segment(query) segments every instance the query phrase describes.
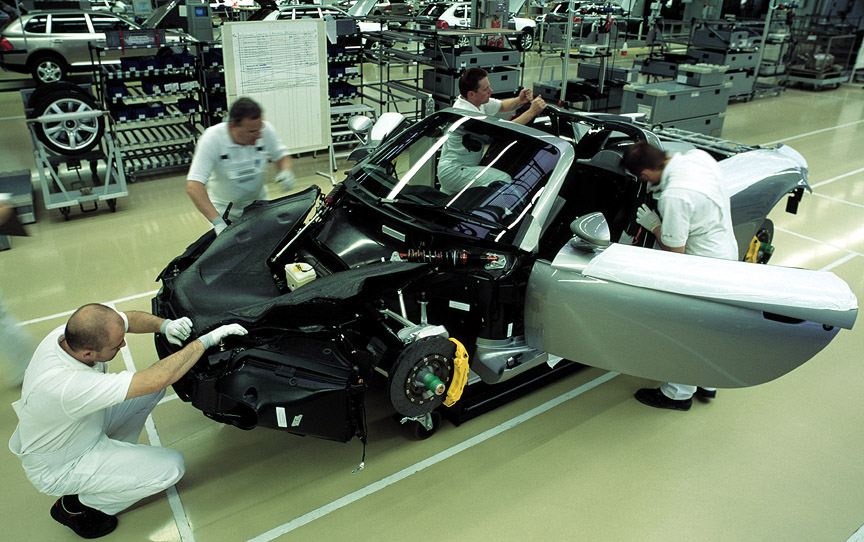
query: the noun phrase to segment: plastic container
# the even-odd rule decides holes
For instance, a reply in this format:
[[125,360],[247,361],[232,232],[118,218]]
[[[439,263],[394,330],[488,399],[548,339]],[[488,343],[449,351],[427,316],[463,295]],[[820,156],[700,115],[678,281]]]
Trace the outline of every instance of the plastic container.
[[288,264],[286,264],[285,269],[286,277],[288,288],[292,291],[314,280],[317,275],[311,265],[299,262]]

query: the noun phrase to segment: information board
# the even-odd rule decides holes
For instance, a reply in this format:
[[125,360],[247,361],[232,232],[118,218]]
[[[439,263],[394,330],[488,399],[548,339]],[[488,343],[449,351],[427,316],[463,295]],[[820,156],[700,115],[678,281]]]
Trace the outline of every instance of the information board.
[[222,34],[227,98],[229,106],[240,97],[249,97],[260,103],[264,110],[264,119],[273,124],[282,141],[292,154],[328,148],[330,141],[330,119],[324,20],[315,19],[240,22],[224,24]]

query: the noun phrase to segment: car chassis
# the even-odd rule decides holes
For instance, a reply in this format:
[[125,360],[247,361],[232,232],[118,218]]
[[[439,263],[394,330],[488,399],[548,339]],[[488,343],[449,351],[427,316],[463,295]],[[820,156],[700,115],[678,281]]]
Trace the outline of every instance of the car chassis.
[[[197,337],[220,325],[235,321],[250,330],[247,337],[231,337],[209,351],[174,387],[178,395],[212,419],[244,429],[262,426],[343,442],[366,437],[365,406],[371,382],[382,379],[392,408],[402,421],[414,420],[418,438],[431,435],[445,411],[462,412],[456,423],[479,412],[467,407],[473,395],[483,405],[583,363],[644,377],[723,387],[750,386],[776,378],[811,358],[857,316],[857,299],[834,274],[713,260],[652,250],[654,240],[635,223],[635,209],[651,199],[642,185],[620,167],[622,148],[643,139],[667,149],[700,146],[723,163],[730,163],[733,221],[742,259],[766,261],[773,231],[766,214],[788,193],[792,212],[808,187],[805,161],[788,147],[770,149],[722,144],[653,129],[626,117],[569,112],[549,106],[549,115],[529,127],[454,110],[441,111],[388,138],[324,198],[317,186],[273,201],[254,203],[218,237],[211,231],[200,237],[158,275],[163,285],[153,302],[153,313],[168,318],[191,317]],[[492,134],[484,144],[500,154],[514,152],[511,139],[524,149],[511,163],[512,183],[472,188],[456,196],[441,193],[434,171],[445,141],[459,135],[465,142]],[[742,272],[747,282],[757,267],[781,274],[784,280],[819,282],[820,294],[806,303],[773,303],[774,291],[747,303],[728,299],[726,277]],[[667,265],[684,271],[677,284],[660,286],[589,276],[584,271],[607,254],[634,268],[647,257],[678,257]],[[769,340],[778,352],[762,365],[730,362],[722,368],[694,343],[713,348],[740,319],[752,332],[742,339],[741,359],[750,359]],[[679,315],[681,340],[665,343],[674,332],[633,329],[631,347],[619,347],[613,337],[642,312],[659,308],[674,314],[684,308],[706,316],[707,324],[686,311]],[[719,294],[697,294],[681,290],[690,272],[706,273]],[[665,361],[636,364],[631,357],[641,349]],[[156,346],[161,358],[178,349],[157,334]]]

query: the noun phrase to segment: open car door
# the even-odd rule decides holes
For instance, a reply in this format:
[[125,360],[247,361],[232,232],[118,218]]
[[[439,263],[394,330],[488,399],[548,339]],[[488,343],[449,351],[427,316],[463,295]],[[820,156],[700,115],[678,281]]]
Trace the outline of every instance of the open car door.
[[781,377],[813,357],[835,337],[840,328],[851,329],[857,316],[857,299],[846,283],[832,273],[714,259],[617,244],[601,248],[575,248],[568,243],[552,262],[539,259],[533,267],[527,293],[525,315],[526,338],[530,346],[580,363],[653,380],[678,382],[706,387],[731,388],[753,386]]

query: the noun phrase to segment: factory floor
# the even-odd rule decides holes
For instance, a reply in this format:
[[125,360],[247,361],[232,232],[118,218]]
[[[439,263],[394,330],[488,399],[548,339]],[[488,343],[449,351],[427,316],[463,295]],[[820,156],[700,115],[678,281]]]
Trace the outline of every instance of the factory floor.
[[[850,331],[842,331],[830,345],[802,367],[771,383],[746,389],[720,390],[716,399],[683,412],[651,409],[632,398],[637,389],[658,384],[589,367],[457,427],[448,422],[429,440],[413,441],[410,428],[396,424],[384,410],[371,409],[365,469],[352,474],[364,450],[359,440],[343,444],[258,429],[247,432],[211,421],[170,391],[154,413],[140,441],[178,449],[185,456],[187,473],[175,488],[142,501],[119,515],[119,526],[106,541],[414,541],[716,541],[793,542],[861,540],[864,521],[864,369],[864,323]],[[6,305],[37,340],[67,319],[72,310],[88,302],[112,303],[118,310],[149,310],[159,271],[209,227],[185,195],[183,174],[139,179],[117,203],[116,213],[103,206],[88,214],[74,207],[67,222],[58,210],[46,210],[37,191],[37,222],[28,226],[29,237],[13,237],[11,250],[0,252],[0,284]],[[801,152],[809,163],[814,193],[805,195],[797,215],[786,213],[782,202],[771,216],[777,226],[772,264],[833,271],[850,285],[860,299],[864,297],[864,93],[858,84],[828,90],[788,89],[778,95],[729,105],[723,131],[724,138],[754,145],[782,142]],[[0,455],[4,499],[0,514],[4,540],[60,541],[77,539],[71,531],[52,520],[48,512],[55,498],[38,493],[28,482],[16,457],[4,450]],[[18,92],[0,92],[0,170],[33,169],[32,149]],[[112,371],[147,367],[157,360],[151,336],[133,336],[111,364]],[[331,181],[314,173],[327,168],[327,153],[297,159],[301,189],[314,182],[326,188]],[[17,424],[11,405],[21,390],[0,389],[0,439],[4,445]],[[532,53],[525,81],[536,80],[540,60]]]

